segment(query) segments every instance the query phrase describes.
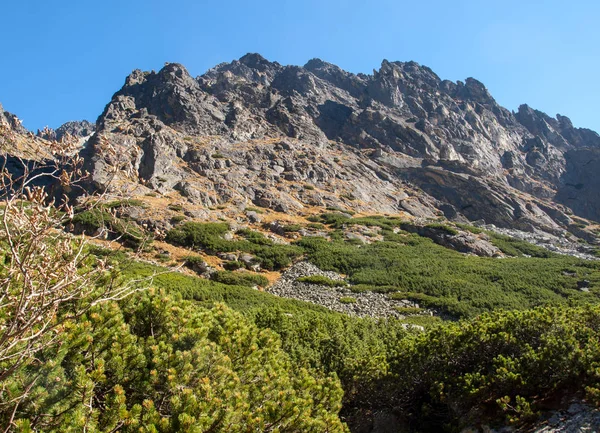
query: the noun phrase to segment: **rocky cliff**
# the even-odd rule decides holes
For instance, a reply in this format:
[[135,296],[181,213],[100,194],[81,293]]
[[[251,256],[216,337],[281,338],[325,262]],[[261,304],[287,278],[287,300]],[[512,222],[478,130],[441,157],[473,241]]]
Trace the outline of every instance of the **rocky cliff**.
[[[575,128],[566,116],[552,118],[523,104],[515,114],[497,103],[482,83],[472,78],[456,82],[441,79],[430,69],[413,62],[384,62],[372,75],[353,74],[316,58],[302,66],[284,66],[249,53],[238,60],[218,65],[194,79],[182,65],[170,63],[157,72],[133,71],[97,120],[97,128],[83,154],[95,185],[104,188],[112,178],[110,167],[133,160],[136,179],[119,182],[120,189],[126,183],[132,194],[177,194],[202,207],[256,205],[287,213],[302,212],[314,206],[345,209],[368,213],[404,213],[428,219],[443,215],[456,221],[479,220],[502,227],[560,233],[574,226],[572,213],[600,221],[600,201],[594,179],[600,136],[591,130]],[[105,151],[108,145],[117,147],[118,153]],[[78,124],[74,134],[83,135]],[[93,125],[84,125],[90,133]]]
[[68,134],[72,137],[79,138],[86,138],[93,134],[95,130],[95,126],[96,125],[86,120],[81,121],[70,121],[62,125],[55,130],[47,127],[42,130],[38,130],[36,135],[47,140],[55,140],[59,141]]

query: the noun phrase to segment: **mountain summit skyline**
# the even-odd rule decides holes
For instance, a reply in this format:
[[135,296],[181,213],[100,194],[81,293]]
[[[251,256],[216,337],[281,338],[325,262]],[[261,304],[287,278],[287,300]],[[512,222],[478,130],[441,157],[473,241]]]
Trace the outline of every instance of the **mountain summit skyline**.
[[600,129],[595,107],[600,94],[595,72],[600,66],[596,53],[600,35],[595,19],[600,15],[600,4],[587,0],[578,0],[568,3],[552,0],[540,8],[538,3],[512,0],[487,5],[473,0],[461,0],[450,3],[434,0],[425,9],[421,4],[381,0],[367,4],[363,2],[326,2],[281,3],[265,0],[250,4],[238,1],[206,5],[184,0],[175,7],[155,1],[151,7],[139,0],[130,1],[125,8],[110,1],[94,7],[70,0],[51,5],[37,0],[25,4],[13,3],[6,6],[3,27],[11,42],[3,54],[4,67],[0,71],[0,100],[8,111],[19,114],[28,129],[56,128],[67,121],[83,118],[93,121],[124,77],[133,69],[159,70],[165,61],[183,63],[193,76],[202,74],[216,64],[238,58],[247,52],[256,52],[283,65],[301,65],[315,56],[354,73],[369,73],[380,64],[381,59],[409,61],[413,60],[434,70],[441,78],[456,81],[471,76],[483,82],[501,105],[515,111],[524,102],[551,115],[567,113],[576,126]]
[[[432,72],[436,79],[447,82],[463,83],[469,81],[478,83],[488,91],[485,83],[472,76],[467,76],[461,79],[453,80],[445,79],[440,77],[428,66],[412,60],[404,61],[395,60],[391,61],[384,59],[380,63],[379,68],[384,67],[387,63],[415,65],[424,69]],[[47,127],[54,129],[58,128],[70,122],[76,122],[82,119],[85,121],[94,121],[95,117],[92,115],[88,116],[77,116],[67,119],[52,126],[43,122],[35,127],[25,120],[22,121],[24,126],[31,130],[41,130]],[[293,64],[282,64],[277,61],[269,61],[259,53],[250,52],[239,58],[239,62],[246,58],[253,58],[257,57],[267,63],[284,67],[297,66]],[[337,68],[352,75],[360,77],[368,77],[378,74],[378,68],[367,69],[363,72],[352,73],[345,70],[334,64]],[[309,59],[304,65],[305,68],[315,64],[319,64],[334,65],[317,57]],[[529,107],[527,103],[522,101],[517,103],[514,107],[507,107],[508,110],[515,114],[524,106]],[[204,76],[220,66],[225,65],[232,62],[222,62],[214,66],[209,68],[203,73],[197,76],[196,78]],[[560,110],[549,117],[561,118],[559,117],[567,117],[568,121],[572,124],[571,119],[566,116],[566,110]],[[174,64],[184,64],[177,62],[172,62],[166,61],[163,65]],[[535,110],[542,112],[545,116],[549,115],[543,110]],[[576,125],[582,129],[590,129],[580,125]],[[48,118],[55,114],[47,113]]]

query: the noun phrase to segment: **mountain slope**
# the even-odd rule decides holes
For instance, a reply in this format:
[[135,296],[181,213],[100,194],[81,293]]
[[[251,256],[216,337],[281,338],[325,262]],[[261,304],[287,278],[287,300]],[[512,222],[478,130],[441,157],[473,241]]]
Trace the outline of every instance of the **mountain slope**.
[[[123,321],[118,308],[104,311],[118,333],[106,332],[101,314],[82,321],[72,348],[59,349],[67,362],[48,352],[49,367],[62,369],[66,363],[92,373],[94,417],[114,429],[121,417],[132,428],[156,424],[180,432],[179,420],[221,422],[216,412],[235,407],[240,398],[218,401],[216,409],[176,404],[180,390],[194,402],[214,387],[199,389],[171,380],[172,361],[157,364],[157,351],[188,356],[188,334],[171,332],[178,324],[195,321],[213,316],[202,309],[220,300],[247,313],[250,327],[242,333],[228,326],[207,334],[225,343],[243,341],[242,351],[236,350],[223,360],[245,360],[259,328],[270,328],[279,335],[269,339],[281,360],[282,372],[302,372],[301,386],[310,398],[290,408],[319,406],[325,418],[341,428],[338,412],[353,431],[455,431],[484,422],[529,422],[537,412],[567,408],[584,395],[594,400],[600,392],[594,366],[598,364],[597,329],[600,291],[600,261],[586,260],[599,251],[586,244],[585,259],[564,256],[461,222],[481,220],[503,227],[554,232],[577,249],[577,240],[568,240],[566,230],[594,242],[594,233],[564,203],[581,215],[594,217],[599,201],[594,185],[598,136],[590,130],[576,129],[562,115],[554,119],[523,105],[516,114],[499,106],[481,83],[471,79],[459,84],[440,80],[431,70],[413,63],[386,62],[372,75],[354,75],[316,59],[303,67],[282,66],[252,54],[193,79],[181,64],[167,64],[160,72],[133,72],[94,125],[79,121],[34,135],[21,128],[16,116],[0,111],[0,144],[3,152],[30,161],[52,159],[53,140],[68,132],[81,140],[81,151],[95,187],[108,189],[107,201],[88,209],[80,205],[66,229],[95,236],[95,242],[117,248],[114,238],[139,251],[144,260],[163,263],[174,273],[142,263],[131,263],[121,254],[123,280],[153,275],[155,291],[122,301]],[[64,398],[31,400],[17,418],[32,419],[31,413],[57,414],[56,426],[80,406],[79,392],[71,391],[72,383],[60,371],[46,388],[78,400],[66,411]],[[85,331],[90,347],[109,362],[106,375],[98,374],[81,354],[80,337]],[[321,388],[330,373],[336,373],[345,392],[343,401],[337,378],[332,382],[330,403],[324,406],[304,380]],[[215,364],[202,357],[178,369],[207,384],[202,368]],[[261,290],[312,302],[351,315],[377,317],[373,320],[338,315],[319,307],[274,297]],[[253,383],[271,366],[263,362],[239,367]],[[285,408],[282,395],[255,393],[261,414],[264,402]],[[174,403],[151,419],[137,410],[161,401]],[[105,343],[84,326],[92,325],[109,339],[134,342],[125,348]],[[106,389],[113,389],[118,406],[108,406]],[[172,330],[155,328],[154,317],[163,318]],[[263,418],[246,413],[253,425],[263,426]],[[220,346],[202,337],[199,348]],[[122,357],[142,349],[148,357]],[[477,319],[444,324],[444,319]],[[239,315],[226,322],[243,324]],[[127,168],[126,173],[111,170],[114,166]],[[103,258],[111,253],[93,248]],[[154,244],[145,241],[154,230]],[[200,273],[201,280],[182,273]],[[445,224],[443,216],[459,224]]]
[[[374,75],[352,74],[315,58],[302,67],[281,65],[251,53],[236,61],[219,65],[194,79],[181,64],[168,64],[158,72],[133,71],[97,120],[97,130],[85,155],[95,183],[101,187],[108,182],[107,168],[121,158],[134,161],[140,185],[129,185],[140,193],[177,191],[191,202],[205,206],[255,204],[285,212],[303,212],[312,206],[334,207],[364,212],[406,213],[429,218],[442,214],[455,220],[482,220],[499,226],[559,233],[573,225],[564,204],[587,218],[600,219],[596,200],[586,205],[568,194],[574,184],[587,200],[589,187],[579,181],[581,152],[595,153],[600,147],[600,137],[592,131],[574,128],[568,118],[559,115],[556,119],[522,105],[515,114],[498,105],[483,84],[472,78],[456,83],[441,79],[428,68],[417,64],[384,61]],[[103,145],[108,142],[121,146],[119,155],[102,156]]]

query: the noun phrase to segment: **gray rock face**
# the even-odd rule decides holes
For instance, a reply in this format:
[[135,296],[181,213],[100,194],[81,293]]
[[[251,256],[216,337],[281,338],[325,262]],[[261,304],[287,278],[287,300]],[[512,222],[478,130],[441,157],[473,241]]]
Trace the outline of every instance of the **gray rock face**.
[[72,137],[78,138],[82,138],[90,136],[95,132],[96,125],[86,120],[82,121],[73,121],[65,123],[55,130],[54,129],[46,128],[42,130],[38,130],[36,135],[47,140],[55,140],[59,141],[68,134]]
[[531,430],[532,433],[566,433],[595,432],[600,431],[600,411],[585,404],[574,403],[565,411],[557,412],[546,422]]
[[556,118],[552,118],[544,113],[533,109],[525,104],[520,106],[515,116],[519,122],[525,126],[532,135],[542,138],[542,143],[547,142],[560,149],[569,149],[575,147],[600,147],[600,137],[596,132],[583,128],[574,128],[571,121],[568,117],[558,114]]
[[565,153],[566,165],[565,171],[561,178],[561,183],[558,189],[555,200],[567,206],[572,209],[574,213],[583,217],[595,220],[600,221],[600,146],[598,147],[592,147],[570,150]]
[[430,226],[401,225],[401,228],[406,231],[417,233],[421,236],[431,238],[435,243],[460,252],[485,257],[498,257],[503,256],[503,253],[489,241],[489,237],[484,234],[477,236],[467,232],[459,232],[456,234],[451,234],[442,229]]
[[[530,230],[537,228],[553,232],[566,229],[562,208],[551,201],[566,184],[569,173],[576,172],[580,159],[565,156],[585,148],[599,148],[600,137],[592,131],[573,127],[569,119],[560,115],[555,119],[523,105],[515,115],[497,104],[483,84],[472,78],[456,83],[440,79],[433,71],[414,62],[382,62],[381,68],[370,75],[349,73],[316,58],[302,66],[283,66],[253,53],[232,62],[220,64],[194,79],[181,64],[168,64],[158,72],[134,71],[97,120],[98,127],[85,160],[97,185],[107,182],[107,168],[116,162],[114,157],[102,156],[102,144],[108,142],[119,147],[119,157],[133,160],[142,185],[165,192],[177,189],[190,200],[208,205],[230,202],[251,203],[285,212],[296,212],[307,206],[329,206],[373,212],[405,212],[430,217],[445,209],[457,220],[482,220],[500,226]],[[589,217],[600,219],[594,204],[581,211]],[[313,186],[312,191],[301,187],[304,183]]]

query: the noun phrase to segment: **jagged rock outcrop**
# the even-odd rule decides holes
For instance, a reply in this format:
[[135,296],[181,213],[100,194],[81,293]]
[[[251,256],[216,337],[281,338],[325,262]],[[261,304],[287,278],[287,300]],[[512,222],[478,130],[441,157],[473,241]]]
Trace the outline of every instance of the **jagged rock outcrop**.
[[59,141],[67,135],[76,138],[85,138],[91,136],[94,132],[96,128],[94,124],[86,120],[81,121],[73,121],[67,122],[55,130],[47,127],[42,130],[38,130],[36,135],[47,140],[54,140]]
[[[413,62],[382,62],[381,68],[370,75],[350,73],[316,58],[302,67],[280,65],[253,53],[232,62],[220,64],[194,79],[181,64],[168,64],[158,72],[133,71],[99,118],[96,131],[86,152],[87,166],[97,186],[107,184],[109,167],[121,159],[132,161],[141,187],[161,192],[178,191],[190,200],[205,205],[248,202],[285,212],[297,212],[308,206],[328,206],[370,212],[406,212],[423,218],[450,213],[455,220],[482,220],[500,226],[530,230],[537,228],[556,233],[567,228],[564,208],[553,199],[569,207],[564,191],[572,181],[573,168],[583,159],[573,156],[582,149],[600,147],[600,137],[591,130],[574,128],[568,118],[558,115],[556,120],[523,104],[515,114],[500,106],[480,82],[470,77],[463,82],[444,81],[428,68]],[[600,219],[594,204],[573,208],[589,218]],[[119,149],[118,155],[104,155],[102,149],[108,142]]]
[[585,128],[574,128],[571,121],[568,117],[558,114],[554,119],[540,111],[532,109],[528,105],[524,104],[519,107],[518,111],[515,115],[518,121],[528,129],[530,133],[541,138],[545,141],[562,150],[583,147],[600,147],[600,136],[595,132]]
[[27,134],[27,131],[22,124],[20,119],[15,115],[9,112],[4,110],[3,106],[0,103],[0,125],[5,125],[13,131],[19,134]]

